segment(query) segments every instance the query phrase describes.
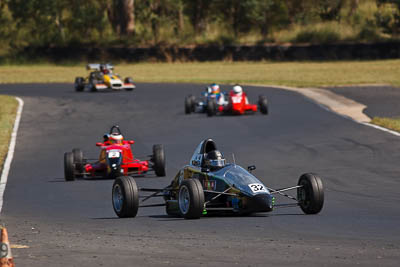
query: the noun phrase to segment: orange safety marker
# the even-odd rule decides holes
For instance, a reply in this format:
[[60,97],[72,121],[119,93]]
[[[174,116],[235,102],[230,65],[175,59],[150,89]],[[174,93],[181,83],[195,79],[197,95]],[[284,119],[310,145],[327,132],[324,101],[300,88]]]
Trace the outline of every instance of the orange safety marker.
[[11,251],[11,247],[8,239],[8,235],[7,231],[5,227],[3,227],[2,229],[1,227],[0,246],[0,267],[15,267]]

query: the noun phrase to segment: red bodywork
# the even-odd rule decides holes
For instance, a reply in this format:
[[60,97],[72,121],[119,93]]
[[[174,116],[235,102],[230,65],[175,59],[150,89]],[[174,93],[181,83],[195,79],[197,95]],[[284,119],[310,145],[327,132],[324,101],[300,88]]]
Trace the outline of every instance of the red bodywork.
[[96,147],[97,146],[101,147],[101,150],[98,162],[90,164],[85,164],[85,172],[93,176],[97,176],[107,174],[110,172],[110,166],[108,166],[106,158],[107,153],[112,152],[116,153],[116,155],[120,155],[117,153],[122,153],[122,157],[121,170],[123,171],[123,175],[136,174],[142,174],[146,173],[149,169],[149,162],[146,160],[143,161],[138,159],[135,159],[132,152],[131,146],[135,142],[131,140],[132,141],[122,141],[122,144],[111,144],[107,141],[102,143],[96,143]]
[[228,112],[234,114],[242,115],[246,112],[257,112],[257,108],[258,109],[256,104],[250,104],[248,103],[246,94],[244,92],[240,95],[236,94],[232,90],[229,95],[229,104],[226,106],[219,106],[218,109],[219,112]]

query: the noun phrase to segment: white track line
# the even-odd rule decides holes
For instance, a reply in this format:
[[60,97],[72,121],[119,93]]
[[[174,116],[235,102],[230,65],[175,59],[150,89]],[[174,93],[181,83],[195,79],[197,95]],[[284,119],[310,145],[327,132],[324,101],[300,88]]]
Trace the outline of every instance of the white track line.
[[17,97],[16,96],[16,100],[17,100],[19,104],[13,129],[11,136],[11,138],[7,155],[3,168],[0,181],[0,214],[3,206],[3,198],[6,185],[11,164],[13,158],[16,142],[17,134],[21,117],[23,108],[24,102],[21,98]]
[[364,122],[357,122],[359,123],[366,126],[372,127],[391,134],[396,136],[400,136],[400,133],[383,127],[373,124]]

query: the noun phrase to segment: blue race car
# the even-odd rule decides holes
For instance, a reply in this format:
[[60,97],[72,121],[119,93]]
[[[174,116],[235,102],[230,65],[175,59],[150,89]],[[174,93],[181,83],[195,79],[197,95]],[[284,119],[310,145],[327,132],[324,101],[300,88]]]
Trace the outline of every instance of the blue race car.
[[[121,176],[114,181],[112,192],[112,202],[114,210],[118,217],[136,217],[139,207],[146,207],[165,206],[167,214],[171,216],[180,216],[186,219],[197,219],[208,214],[214,214],[227,213],[241,215],[247,215],[260,212],[270,212],[279,207],[299,206],[305,214],[316,214],[321,211],[324,201],[324,191],[322,181],[316,174],[308,173],[301,175],[296,186],[278,189],[273,189],[267,186],[253,175],[252,171],[256,169],[254,165],[245,169],[233,163],[228,164],[212,139],[206,139],[199,144],[195,150],[189,164],[180,169],[168,187],[158,189],[150,188],[138,188],[134,178],[127,176]],[[143,202],[153,197],[164,197],[164,203],[144,205]],[[290,199],[292,203],[275,204],[275,195],[283,196]],[[296,198],[285,193],[290,190],[297,190]],[[142,196],[139,202],[139,192],[152,192],[146,196]]]
[[205,113],[207,110],[208,102],[212,101],[211,100],[219,106],[224,106],[228,105],[228,93],[220,91],[220,86],[214,83],[207,87],[206,86],[206,91],[202,93],[201,97],[197,98],[192,95],[188,95],[185,99],[185,114],[196,113]]

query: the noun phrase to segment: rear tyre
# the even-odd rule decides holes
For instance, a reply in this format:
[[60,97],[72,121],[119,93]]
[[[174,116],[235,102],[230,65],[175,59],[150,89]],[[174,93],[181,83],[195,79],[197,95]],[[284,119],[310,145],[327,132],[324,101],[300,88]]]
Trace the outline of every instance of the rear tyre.
[[299,203],[300,207],[305,214],[315,214],[319,213],[322,209],[324,201],[324,191],[322,182],[321,178],[314,174],[310,173],[306,173],[299,178],[298,185],[301,185],[302,187],[297,189],[297,196]]
[[76,177],[83,177],[84,167],[83,151],[78,148],[74,148],[72,151],[73,155],[73,159],[75,166],[75,170],[76,170],[78,174],[77,173]]
[[83,91],[85,86],[84,79],[83,77],[76,77],[75,80],[75,89],[77,92],[81,92]]
[[157,176],[162,177],[166,175],[165,166],[165,155],[163,145],[159,144],[157,144],[153,146],[153,153],[152,160],[154,165],[153,166],[154,171]]
[[[124,81],[125,83],[129,83],[134,84],[134,82],[132,78],[130,77],[126,77]],[[134,88],[128,88],[125,90],[130,91],[134,90],[132,89]]]
[[217,107],[216,102],[214,99],[209,99],[207,102],[207,115],[210,117],[216,115],[216,111]]
[[259,95],[259,100],[258,105],[261,113],[264,114],[268,114],[268,102],[266,97],[261,95],[260,97]]
[[112,200],[113,208],[117,216],[121,218],[135,217],[137,214],[139,205],[139,201],[138,188],[136,183],[134,179],[130,176],[120,176],[114,181],[112,189]]
[[182,216],[186,219],[199,219],[202,215],[204,207],[204,193],[202,185],[198,179],[187,179],[183,180],[179,188],[178,201],[179,209]]
[[64,153],[64,170],[65,180],[68,181],[73,181],[75,178],[74,170],[75,170],[73,155],[73,153],[71,152],[68,152]]
[[186,97],[185,98],[185,114],[190,114],[193,110],[192,105],[193,107],[192,96],[190,95]]

